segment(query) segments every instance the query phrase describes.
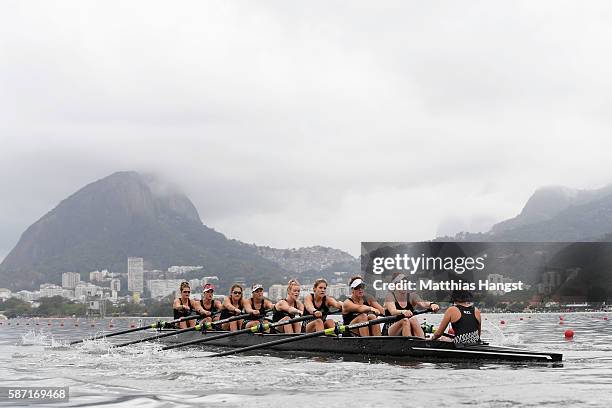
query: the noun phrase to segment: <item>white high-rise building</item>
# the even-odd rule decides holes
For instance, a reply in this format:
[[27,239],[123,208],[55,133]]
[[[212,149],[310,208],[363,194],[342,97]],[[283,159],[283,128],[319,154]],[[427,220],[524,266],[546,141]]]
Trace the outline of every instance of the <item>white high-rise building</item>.
[[168,279],[166,280],[151,280],[147,281],[147,286],[150,292],[151,298],[162,298],[174,293],[178,294],[182,280],[178,279]]
[[62,274],[62,287],[68,289],[74,289],[76,286],[80,281],[80,275],[79,273],[71,272],[66,272]]
[[140,257],[128,257],[128,291],[142,293],[143,291],[144,262],[144,259]]

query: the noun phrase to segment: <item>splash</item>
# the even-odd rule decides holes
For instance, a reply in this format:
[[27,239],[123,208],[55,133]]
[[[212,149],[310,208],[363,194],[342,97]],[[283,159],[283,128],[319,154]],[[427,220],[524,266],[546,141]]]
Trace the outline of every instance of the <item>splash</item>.
[[22,335],[20,339],[17,341],[17,345],[24,346],[48,346],[52,345],[53,341],[53,337],[45,333],[41,330],[35,331],[37,330],[31,330],[26,333]]

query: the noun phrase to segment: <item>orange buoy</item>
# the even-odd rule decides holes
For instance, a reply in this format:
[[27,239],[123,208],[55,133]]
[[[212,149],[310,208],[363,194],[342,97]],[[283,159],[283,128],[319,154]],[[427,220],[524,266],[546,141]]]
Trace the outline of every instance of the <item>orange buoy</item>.
[[563,316],[559,316],[560,321],[561,320],[564,320]]
[[609,319],[607,318],[609,317],[605,316],[604,315],[603,320],[607,321]]
[[563,325],[564,323],[565,322],[561,321],[560,320],[559,325]]
[[503,319],[502,321],[501,319],[500,324],[504,325],[506,323]]
[[135,328],[136,326],[134,322],[131,322],[130,327],[131,328]]
[[569,329],[564,332],[565,339],[572,339],[574,336],[574,331],[570,329]]
[[518,319],[522,321],[523,319],[523,317],[521,317]]

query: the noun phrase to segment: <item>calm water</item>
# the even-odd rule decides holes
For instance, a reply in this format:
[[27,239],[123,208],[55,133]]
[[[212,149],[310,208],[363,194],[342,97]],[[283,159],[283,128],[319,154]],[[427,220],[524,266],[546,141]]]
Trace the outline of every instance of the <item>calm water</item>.
[[[11,320],[0,325],[0,386],[70,386],[70,402],[55,406],[157,407],[224,406],[307,406],[335,403],[342,407],[355,401],[354,407],[373,406],[488,406],[503,407],[526,406],[579,406],[612,407],[612,316],[606,321],[603,313],[563,314],[564,324],[559,326],[559,314],[509,315],[485,314],[483,337],[496,344],[564,353],[564,363],[560,366],[489,363],[360,362],[333,358],[283,357],[264,355],[236,356],[208,360],[209,351],[196,349],[159,350],[155,344],[142,344],[116,350],[109,350],[109,342],[99,340],[74,347],[61,347],[64,343],[108,328],[108,320],[78,320],[79,326],[75,327],[75,319],[53,319],[50,327],[47,319]],[[127,328],[138,319],[113,319],[113,330]],[[563,333],[568,327],[575,331],[574,339],[566,342]],[[112,339],[117,342],[135,338],[141,334],[136,333]],[[436,323],[441,317],[428,315],[427,322]]]

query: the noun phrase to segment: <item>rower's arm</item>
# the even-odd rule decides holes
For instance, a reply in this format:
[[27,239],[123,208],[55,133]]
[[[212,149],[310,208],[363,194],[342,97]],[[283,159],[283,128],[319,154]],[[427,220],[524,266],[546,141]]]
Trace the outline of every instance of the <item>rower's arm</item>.
[[331,306],[341,310],[342,308],[343,303],[339,301],[332,297],[329,296],[325,299],[327,299],[327,303],[328,307]]
[[441,322],[436,331],[433,335],[431,339],[435,340],[442,336],[451,320],[451,315],[452,311],[451,312],[450,307],[445,313]]
[[[197,313],[201,315],[204,314],[204,310],[198,302],[194,300],[190,299],[189,302],[189,304],[192,310],[196,311]],[[195,307],[194,305],[195,303]]]
[[311,314],[314,314],[315,310],[316,310],[310,296],[306,296],[304,302],[304,310]]
[[252,314],[254,310],[253,309],[251,306],[250,301],[245,300],[247,299],[242,299],[242,306],[246,313]]
[[235,307],[231,304],[230,297],[228,296],[226,296],[222,304],[222,308],[229,311],[230,312],[234,312]]
[[481,315],[479,309],[475,308],[475,316],[478,322],[478,328],[479,338],[481,335],[481,325],[482,327],[481,319]]
[[372,297],[370,297],[369,302],[371,305],[373,307],[379,311],[380,315],[384,315],[384,309],[376,299]]
[[359,305],[352,302],[347,299],[343,302],[342,307],[342,314],[346,314],[354,312],[362,313],[366,313],[369,311],[369,307],[364,305]]
[[[298,308],[293,307],[289,305],[287,301],[283,299],[276,304],[276,308],[277,310],[292,314],[300,314],[304,312]],[[299,306],[299,302],[295,305]]]
[[179,300],[178,298],[174,300],[173,305],[173,309],[178,310],[179,310],[183,309],[182,305]]
[[398,315],[400,314],[398,310],[396,309],[395,304],[393,301],[385,301],[384,306],[389,312],[392,316]]

